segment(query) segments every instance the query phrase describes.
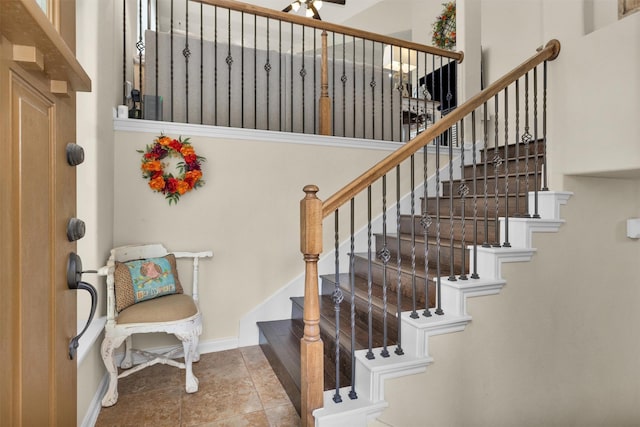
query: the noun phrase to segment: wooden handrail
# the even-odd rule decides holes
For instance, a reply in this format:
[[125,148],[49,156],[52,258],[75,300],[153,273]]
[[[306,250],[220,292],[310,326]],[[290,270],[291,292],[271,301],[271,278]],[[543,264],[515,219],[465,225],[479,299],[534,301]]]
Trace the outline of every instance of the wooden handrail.
[[462,52],[455,52],[434,47],[374,33],[305,17],[258,6],[237,1],[229,0],[192,0],[207,5],[222,7],[236,11],[288,22],[308,27],[313,27],[320,30],[324,30],[395,46],[427,53],[453,59],[458,62],[462,62],[464,56]]
[[354,197],[378,179],[387,173],[420,149],[493,97],[509,85],[541,63],[548,60],[554,60],[560,52],[560,41],[553,39],[534,55],[528,59],[438,121],[431,127],[385,158],[324,201],[322,213],[323,219]]

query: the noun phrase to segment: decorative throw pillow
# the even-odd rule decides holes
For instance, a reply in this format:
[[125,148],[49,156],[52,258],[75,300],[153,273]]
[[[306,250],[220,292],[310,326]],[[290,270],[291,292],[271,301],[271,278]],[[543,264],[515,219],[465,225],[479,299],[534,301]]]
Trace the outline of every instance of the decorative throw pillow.
[[172,253],[163,257],[137,260],[125,262],[116,262],[114,275],[115,283],[116,311],[119,312],[136,303],[171,294],[184,293],[178,277],[175,258]]

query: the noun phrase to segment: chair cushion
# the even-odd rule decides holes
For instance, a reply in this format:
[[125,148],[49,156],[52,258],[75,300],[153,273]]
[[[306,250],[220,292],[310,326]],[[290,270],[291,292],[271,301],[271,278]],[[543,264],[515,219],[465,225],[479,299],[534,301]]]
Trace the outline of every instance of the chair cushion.
[[183,290],[178,277],[175,257],[172,253],[163,257],[134,260],[123,262],[116,262],[114,274],[115,289],[116,311],[120,312],[131,305],[169,294],[182,294]]
[[198,310],[191,296],[183,294],[173,294],[135,304],[120,312],[116,320],[118,324],[141,323],[151,323],[166,322],[184,319],[192,316],[196,314]]

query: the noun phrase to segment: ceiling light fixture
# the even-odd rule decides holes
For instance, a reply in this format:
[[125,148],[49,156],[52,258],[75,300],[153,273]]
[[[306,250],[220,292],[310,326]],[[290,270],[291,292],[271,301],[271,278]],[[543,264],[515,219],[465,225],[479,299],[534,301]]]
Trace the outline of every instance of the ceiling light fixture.
[[[292,10],[296,13],[304,3],[306,8],[305,13],[305,17],[312,17],[316,19],[320,19],[318,11],[323,5],[323,0],[295,0],[284,9],[283,10],[284,12],[288,12]],[[344,4],[343,1],[339,1],[338,4]]]

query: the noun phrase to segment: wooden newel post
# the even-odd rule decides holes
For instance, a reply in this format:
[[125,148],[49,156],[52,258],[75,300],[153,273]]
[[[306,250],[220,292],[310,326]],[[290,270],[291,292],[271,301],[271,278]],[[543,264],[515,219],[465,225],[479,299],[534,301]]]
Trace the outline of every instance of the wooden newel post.
[[323,31],[321,35],[322,39],[321,64],[321,86],[320,84],[321,92],[319,102],[319,135],[331,135],[331,102],[328,90],[329,85],[328,82],[328,59],[327,36],[327,32]]
[[314,426],[313,410],[323,406],[323,392],[324,388],[323,379],[323,345],[320,335],[319,321],[320,317],[319,304],[318,271],[317,265],[322,248],[322,201],[315,196],[319,189],[314,185],[306,185],[303,190],[306,194],[305,198],[300,201],[300,213],[301,249],[305,263],[305,287],[303,320],[304,320],[304,334],[301,340],[301,411],[302,427],[309,427]]

